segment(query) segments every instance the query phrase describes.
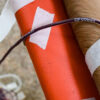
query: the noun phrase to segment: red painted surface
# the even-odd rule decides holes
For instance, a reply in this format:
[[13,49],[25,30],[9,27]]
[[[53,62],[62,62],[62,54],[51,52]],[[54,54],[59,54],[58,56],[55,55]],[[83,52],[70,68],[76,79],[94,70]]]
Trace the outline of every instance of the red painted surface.
[[[84,57],[81,52],[72,33],[71,28],[70,29],[69,25],[62,25],[60,26],[52,27],[52,28],[46,50],[41,49],[40,47],[33,43],[29,42],[29,39],[25,40],[27,41],[25,42],[31,58],[33,62],[38,76],[42,87],[44,92],[47,99],[48,100],[78,100],[86,98],[94,97],[98,100],[100,100],[100,98],[97,91],[93,81],[88,70],[84,60]],[[67,18],[66,14],[65,13],[64,6],[62,2],[62,0],[35,0],[35,2],[33,2],[27,5],[18,11],[17,10],[16,17],[21,30],[22,34],[25,34],[31,30],[34,19],[35,13],[38,6],[43,9],[49,11],[47,12],[54,13],[55,15],[54,22],[62,20]]]

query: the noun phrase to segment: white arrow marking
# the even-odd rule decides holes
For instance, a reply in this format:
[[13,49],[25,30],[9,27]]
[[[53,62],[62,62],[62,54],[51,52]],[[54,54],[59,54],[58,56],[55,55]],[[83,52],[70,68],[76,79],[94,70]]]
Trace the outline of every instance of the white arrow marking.
[[[48,12],[47,11],[42,9],[39,7],[38,7],[36,11],[36,13],[33,24],[32,29],[36,28],[40,26],[48,24],[53,22],[54,16],[55,15]],[[51,29],[52,28],[46,28],[48,29],[44,29],[38,32],[36,32],[36,33],[31,35],[30,38],[30,42],[34,43],[41,47],[42,49],[46,49],[47,44],[49,37]]]

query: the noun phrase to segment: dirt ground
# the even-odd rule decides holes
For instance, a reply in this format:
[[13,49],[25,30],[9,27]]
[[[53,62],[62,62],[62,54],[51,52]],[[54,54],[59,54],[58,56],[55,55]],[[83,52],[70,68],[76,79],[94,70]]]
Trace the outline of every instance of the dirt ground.
[[[45,98],[41,88],[35,72],[31,60],[29,56],[26,48],[23,44],[22,42],[7,58],[3,63],[4,64],[0,65],[0,75],[8,73],[12,73],[16,74],[20,76],[23,82],[23,86],[22,89],[26,96],[26,99],[24,100],[45,100]],[[4,53],[8,50],[9,47],[17,41],[20,37],[20,32],[18,27],[16,23],[12,29],[9,34],[4,41],[0,43],[0,58],[2,57]],[[7,0],[0,0],[0,13],[4,5]]]

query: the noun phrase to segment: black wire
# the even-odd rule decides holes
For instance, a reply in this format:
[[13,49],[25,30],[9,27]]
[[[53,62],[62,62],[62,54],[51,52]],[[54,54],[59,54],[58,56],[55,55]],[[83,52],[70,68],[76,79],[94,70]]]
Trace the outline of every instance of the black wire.
[[0,61],[0,65],[10,53],[15,47],[16,47],[23,41],[28,37],[33,34],[37,32],[46,28],[47,28],[59,25],[64,24],[75,22],[79,22],[82,21],[94,23],[100,24],[100,21],[98,20],[97,20],[90,18],[70,18],[72,19],[68,19],[60,21],[53,23],[48,24],[37,28],[29,32],[23,36],[13,45],[12,45],[4,55]]

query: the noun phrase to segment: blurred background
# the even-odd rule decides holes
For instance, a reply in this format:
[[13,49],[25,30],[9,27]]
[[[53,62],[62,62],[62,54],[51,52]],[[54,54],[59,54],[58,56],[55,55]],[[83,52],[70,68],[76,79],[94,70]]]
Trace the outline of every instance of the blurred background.
[[[21,79],[23,84],[22,87],[21,92],[22,90],[25,94],[26,98],[23,100],[45,100],[45,98],[39,82],[36,75],[33,65],[29,56],[26,48],[22,42],[18,47],[13,50],[13,51],[7,58],[3,63],[4,64],[0,65],[0,75],[1,75],[5,74],[10,73],[18,75]],[[20,38],[20,31],[17,25],[17,23],[16,23],[5,40],[3,40],[0,44],[0,59],[9,48],[11,46]],[[5,2],[8,0],[0,0],[0,13],[1,13],[3,6],[4,8]],[[4,80],[2,81],[6,83],[7,83],[8,79]]]

